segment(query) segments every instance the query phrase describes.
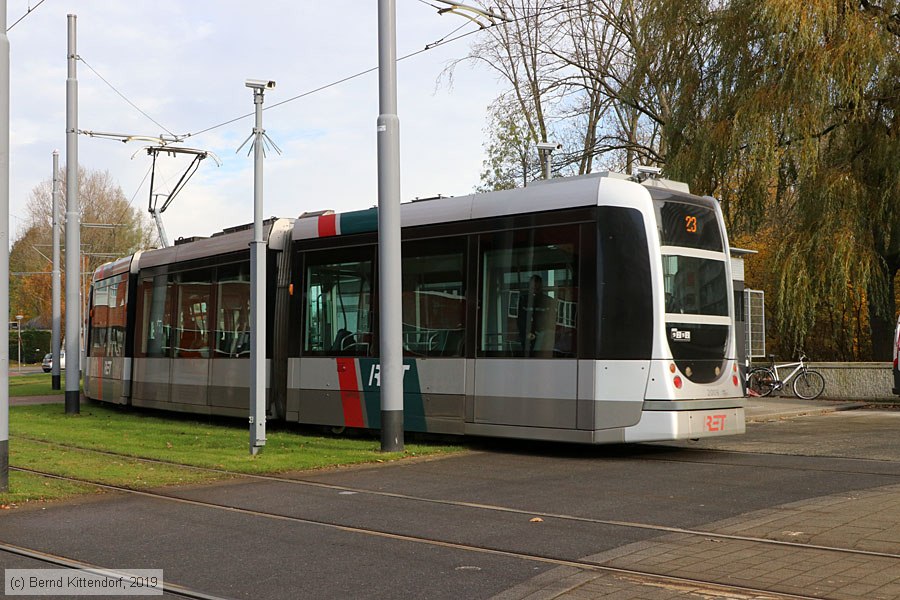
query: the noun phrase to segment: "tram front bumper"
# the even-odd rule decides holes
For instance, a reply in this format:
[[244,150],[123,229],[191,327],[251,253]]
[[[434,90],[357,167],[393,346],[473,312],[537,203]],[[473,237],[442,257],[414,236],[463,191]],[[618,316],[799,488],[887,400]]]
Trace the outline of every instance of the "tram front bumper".
[[638,442],[661,441],[677,439],[692,439],[741,434],[745,432],[745,412],[743,407],[684,411],[642,410],[641,419],[636,425],[624,429],[625,442]]

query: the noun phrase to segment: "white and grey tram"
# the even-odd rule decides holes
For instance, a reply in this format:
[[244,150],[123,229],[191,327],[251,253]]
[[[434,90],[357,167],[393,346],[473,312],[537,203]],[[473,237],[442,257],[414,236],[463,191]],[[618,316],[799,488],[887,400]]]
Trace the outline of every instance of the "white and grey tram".
[[[655,441],[736,434],[744,431],[743,389],[737,366],[728,240],[717,201],[689,194],[686,185],[660,180],[637,182],[623,175],[607,173],[552,180],[520,189],[402,204],[402,292],[405,430],[592,443]],[[249,243],[252,233],[248,226],[132,255],[97,269],[91,286],[84,394],[99,401],[196,413],[247,416],[249,401]],[[267,404],[270,418],[335,427],[380,428],[378,336],[377,212],[371,209],[338,214],[329,211],[267,222]]]

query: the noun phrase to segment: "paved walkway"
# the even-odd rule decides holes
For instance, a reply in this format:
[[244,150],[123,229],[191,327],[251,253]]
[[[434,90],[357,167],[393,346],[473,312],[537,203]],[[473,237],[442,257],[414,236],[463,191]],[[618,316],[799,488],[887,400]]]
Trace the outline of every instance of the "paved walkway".
[[11,406],[22,405],[47,404],[64,403],[65,397],[64,393],[59,395],[33,396],[12,397],[8,400]]
[[[748,513],[698,528],[712,533],[814,545],[820,548],[766,546],[747,540],[672,534],[627,545],[583,559],[605,566],[748,587],[771,586],[784,593],[844,600],[900,600],[900,484],[878,488],[818,497]],[[737,598],[731,593],[718,593],[685,585],[650,584],[625,575],[584,571],[568,567],[553,569],[496,596],[494,600],[594,600],[671,600]],[[777,397],[773,398],[748,398],[746,409],[748,424],[802,416],[850,410],[868,405],[864,402],[819,400],[811,401]],[[831,546],[874,553],[862,556],[826,549]],[[767,598],[761,595],[741,598]]]
[[[584,559],[609,567],[638,570],[739,586],[775,586],[780,592],[836,599],[895,600],[900,598],[900,562],[896,554],[900,548],[900,485],[884,488],[817,498],[759,511],[708,525],[702,529],[715,533],[861,550],[892,555],[851,555],[821,548],[763,546],[751,541],[673,534],[629,545]],[[696,593],[688,586],[677,588],[670,585],[649,587],[626,576],[557,568],[497,596],[497,600],[601,599],[632,600],[660,600],[713,597],[706,588]]]
[[746,417],[748,422],[762,421],[780,418],[791,417],[809,414],[820,414],[831,412],[851,410],[866,407],[868,403],[859,401],[847,400],[814,400],[810,401],[798,399],[793,397],[757,397],[747,398],[745,402]]

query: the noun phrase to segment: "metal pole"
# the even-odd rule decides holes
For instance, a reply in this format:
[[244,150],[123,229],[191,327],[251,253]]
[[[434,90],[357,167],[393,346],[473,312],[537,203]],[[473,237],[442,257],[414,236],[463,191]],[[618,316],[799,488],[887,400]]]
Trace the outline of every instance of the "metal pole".
[[9,491],[9,461],[8,443],[9,437],[9,347],[9,188],[9,91],[10,87],[9,66],[9,40],[7,34],[7,0],[0,0],[0,314],[7,323],[6,327],[0,327],[0,492]]
[[396,49],[396,0],[378,0],[379,78],[379,115],[377,121],[378,185],[379,328],[381,399],[381,450],[385,452],[399,452],[404,450],[402,323],[401,270],[400,176],[399,123],[397,112]]
[[262,126],[262,108],[264,97],[264,88],[252,86],[255,109],[254,146],[254,215],[253,238],[250,249],[251,259],[251,348],[250,405],[250,454],[255,455],[266,442],[266,245],[263,239],[263,188],[264,130]]
[[60,195],[59,182],[59,152],[54,149],[53,154],[52,205],[52,327],[51,343],[52,361],[51,377],[52,389],[61,390],[60,373],[61,300],[60,251],[59,206]]
[[21,376],[22,370],[21,337],[21,327],[23,315],[16,315],[17,325],[17,335],[18,341],[17,345],[18,349],[18,372]]
[[76,15],[68,14],[68,68],[66,84],[66,159],[67,163],[66,182],[66,302],[66,356],[67,362],[65,382],[65,413],[69,415],[78,414],[80,410],[80,331],[81,320],[79,315],[81,274],[80,273],[80,227],[78,189],[77,90],[76,63]]

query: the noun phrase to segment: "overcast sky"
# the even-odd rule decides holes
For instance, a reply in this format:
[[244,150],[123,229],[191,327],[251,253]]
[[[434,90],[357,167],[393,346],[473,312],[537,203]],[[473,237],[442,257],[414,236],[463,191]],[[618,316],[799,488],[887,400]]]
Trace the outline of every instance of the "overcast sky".
[[[10,31],[11,61],[10,224],[14,240],[26,216],[25,205],[33,187],[51,175],[53,149],[60,150],[60,164],[65,164],[67,14],[76,14],[79,97],[79,128],[83,130],[149,135],[163,134],[159,126],[128,104],[87,67],[91,67],[155,121],[175,134],[194,133],[253,111],[252,94],[243,84],[247,78],[276,80],[278,86],[264,97],[267,107],[377,65],[377,0],[44,0],[8,0],[8,26],[34,6],[33,12]],[[265,215],[295,217],[304,212],[330,208],[342,212],[376,205],[376,121],[378,114],[377,71],[264,112],[264,128],[284,154],[269,153],[265,165]],[[398,90],[401,139],[401,199],[438,195],[459,195],[473,192],[481,171],[486,108],[501,88],[488,68],[463,65],[456,70],[452,85],[437,79],[451,60],[464,56],[481,32],[398,63]],[[252,131],[251,117],[189,138],[184,145],[213,152],[223,163],[218,168],[210,158],[162,216],[171,241],[181,236],[204,235],[252,220],[252,157],[234,152]],[[150,160],[141,142],[124,143],[79,136],[79,162],[88,169],[109,171],[135,206],[147,210]],[[467,23],[459,16],[443,15],[419,0],[397,0],[398,57],[419,50]],[[157,191],[165,193],[177,179],[184,160],[160,158]],[[476,29],[468,24],[459,33]]]

